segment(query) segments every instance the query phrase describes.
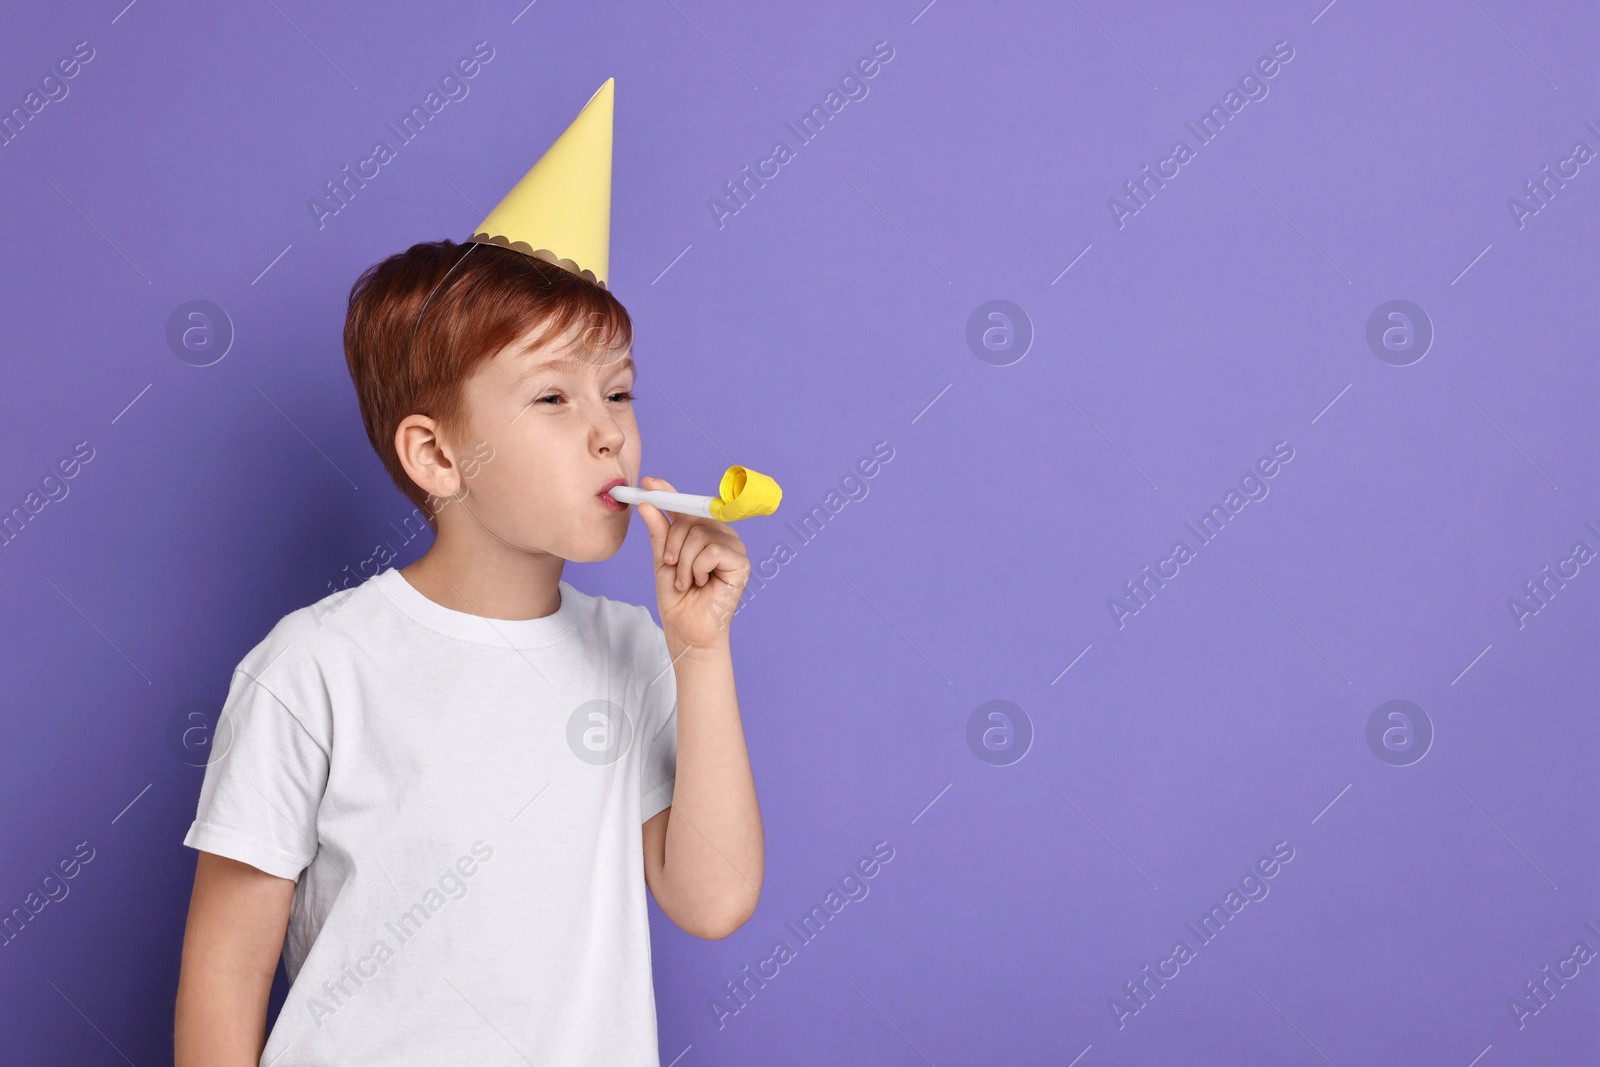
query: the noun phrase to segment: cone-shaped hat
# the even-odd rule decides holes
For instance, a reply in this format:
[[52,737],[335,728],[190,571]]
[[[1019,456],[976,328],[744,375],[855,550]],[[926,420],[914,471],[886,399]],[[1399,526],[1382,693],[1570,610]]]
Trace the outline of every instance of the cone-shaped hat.
[[607,287],[608,270],[614,103],[614,77],[601,86],[556,141],[477,227],[468,243],[496,244],[539,258]]

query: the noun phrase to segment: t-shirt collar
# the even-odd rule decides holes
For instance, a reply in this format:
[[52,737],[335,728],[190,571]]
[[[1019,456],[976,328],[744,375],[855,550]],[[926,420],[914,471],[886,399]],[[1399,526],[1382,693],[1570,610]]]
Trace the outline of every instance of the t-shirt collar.
[[559,642],[573,631],[576,621],[578,592],[564,580],[559,581],[560,604],[556,612],[547,616],[529,619],[496,619],[449,608],[430,599],[410,584],[397,568],[390,568],[371,579],[394,605],[415,621],[439,633],[476,644],[515,649],[529,649],[545,647]]

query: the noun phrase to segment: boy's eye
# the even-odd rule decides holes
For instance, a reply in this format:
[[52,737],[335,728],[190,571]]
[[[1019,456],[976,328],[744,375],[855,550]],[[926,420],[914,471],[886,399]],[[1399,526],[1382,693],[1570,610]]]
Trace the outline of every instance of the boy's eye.
[[[628,403],[636,399],[635,393],[628,391],[622,391],[611,394],[608,399],[620,403]],[[540,404],[547,403],[553,405],[557,404],[565,398],[561,393],[553,393],[538,398],[533,403]]]

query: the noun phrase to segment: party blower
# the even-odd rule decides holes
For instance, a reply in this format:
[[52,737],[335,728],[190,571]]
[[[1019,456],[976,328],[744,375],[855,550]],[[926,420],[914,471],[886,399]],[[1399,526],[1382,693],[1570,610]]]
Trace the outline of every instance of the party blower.
[[718,496],[710,496],[644,489],[622,485],[608,490],[611,497],[624,504],[648,503],[664,511],[710,518],[729,522],[749,517],[769,515],[775,512],[782,498],[782,490],[773,478],[738,465],[729,467],[722,477]]

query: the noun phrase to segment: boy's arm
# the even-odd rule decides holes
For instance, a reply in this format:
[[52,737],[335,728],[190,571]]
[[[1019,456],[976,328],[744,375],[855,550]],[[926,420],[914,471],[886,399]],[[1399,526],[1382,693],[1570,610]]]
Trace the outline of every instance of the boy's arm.
[[685,931],[708,940],[728,937],[748,920],[757,906],[764,867],[763,829],[735,691],[731,653],[725,629],[720,640],[709,646],[689,647],[667,634],[669,652],[674,658],[677,683],[677,753],[673,804],[643,824],[646,882],[662,911]]
[[265,1044],[265,1022],[271,986],[281,952],[296,882],[271,875],[247,864],[201,850],[198,860],[183,946],[175,1016],[175,1067],[257,1067]]

